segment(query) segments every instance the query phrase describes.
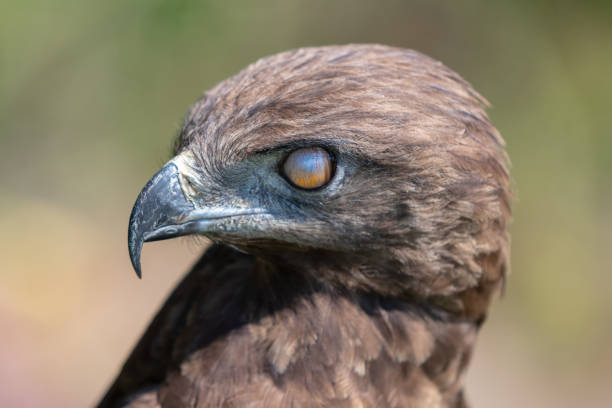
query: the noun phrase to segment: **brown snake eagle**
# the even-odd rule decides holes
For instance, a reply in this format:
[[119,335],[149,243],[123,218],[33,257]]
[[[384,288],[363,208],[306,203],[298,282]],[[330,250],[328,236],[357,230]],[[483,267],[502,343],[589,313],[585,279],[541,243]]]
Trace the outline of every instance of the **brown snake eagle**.
[[463,380],[479,328],[485,318],[492,295],[502,286],[508,265],[509,175],[503,140],[484,113],[485,100],[457,74],[440,63],[415,51],[376,45],[351,45],[299,49],[261,59],[204,94],[187,113],[172,159],[146,184],[135,204],[129,223],[129,252],[138,275],[142,243],[192,234],[205,236],[213,242],[162,307],[99,406],[116,407],[465,407]]

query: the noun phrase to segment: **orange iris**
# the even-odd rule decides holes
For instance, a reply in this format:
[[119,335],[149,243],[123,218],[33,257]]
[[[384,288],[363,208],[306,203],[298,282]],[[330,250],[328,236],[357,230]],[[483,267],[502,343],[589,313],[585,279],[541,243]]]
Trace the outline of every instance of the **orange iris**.
[[296,186],[305,189],[314,189],[322,186],[328,183],[331,178],[332,172],[332,160],[329,153],[325,150],[319,147],[310,147],[299,149],[294,151],[288,156],[283,165],[283,171],[288,180]]

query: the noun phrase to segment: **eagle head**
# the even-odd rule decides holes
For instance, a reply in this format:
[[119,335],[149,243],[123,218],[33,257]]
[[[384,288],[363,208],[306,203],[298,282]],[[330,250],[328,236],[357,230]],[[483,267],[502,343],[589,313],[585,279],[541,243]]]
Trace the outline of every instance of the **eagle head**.
[[410,50],[369,44],[298,49],[262,59],[205,93],[188,111],[175,148],[175,156],[147,183],[133,207],[129,227],[129,249],[134,268],[140,277],[140,253],[144,242],[195,234],[238,248],[284,270],[305,273],[311,281],[343,290],[374,292],[392,296],[445,297],[486,282],[502,282],[508,260],[509,179],[504,142],[483,111],[486,101],[460,76],[437,61]]

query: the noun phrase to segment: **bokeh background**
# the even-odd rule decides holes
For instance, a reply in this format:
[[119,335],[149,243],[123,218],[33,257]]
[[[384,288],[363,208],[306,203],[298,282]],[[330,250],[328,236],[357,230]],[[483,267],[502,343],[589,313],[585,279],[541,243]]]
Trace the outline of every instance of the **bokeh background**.
[[465,76],[492,104],[490,116],[505,138],[512,159],[517,198],[514,207],[512,270],[503,299],[495,302],[489,321],[484,327],[468,378],[468,394],[475,407],[608,407],[612,398],[612,3],[608,1],[441,1],[275,0],[253,1],[217,0],[2,0],[0,12],[0,407],[89,407],[100,397],[166,295],[202,249],[189,238],[146,245],[143,254],[144,280],[138,281],[130,266],[126,245],[127,219],[135,197],[148,178],[170,157],[170,146],[187,108],[203,91],[262,56],[300,46],[363,42],[374,42],[414,48],[435,57]]

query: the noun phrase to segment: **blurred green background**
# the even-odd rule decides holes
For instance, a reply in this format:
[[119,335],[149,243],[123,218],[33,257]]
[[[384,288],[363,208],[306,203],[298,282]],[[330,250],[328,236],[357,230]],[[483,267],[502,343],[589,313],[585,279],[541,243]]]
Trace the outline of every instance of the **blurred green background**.
[[504,298],[495,302],[489,321],[484,327],[468,379],[468,394],[475,407],[539,407],[608,406],[612,396],[612,131],[612,2],[566,1],[365,1],[279,0],[273,1],[119,0],[5,0],[0,3],[0,275],[0,407],[79,407],[92,405],[105,389],[160,303],[202,248],[191,239],[145,245],[143,257],[144,279],[138,282],[130,266],[126,245],[127,219],[134,199],[148,178],[170,157],[170,146],[187,108],[205,90],[260,57],[299,46],[363,42],[383,43],[417,49],[438,59],[461,74],[492,103],[489,116],[507,140],[518,198],[514,206],[512,269]]

